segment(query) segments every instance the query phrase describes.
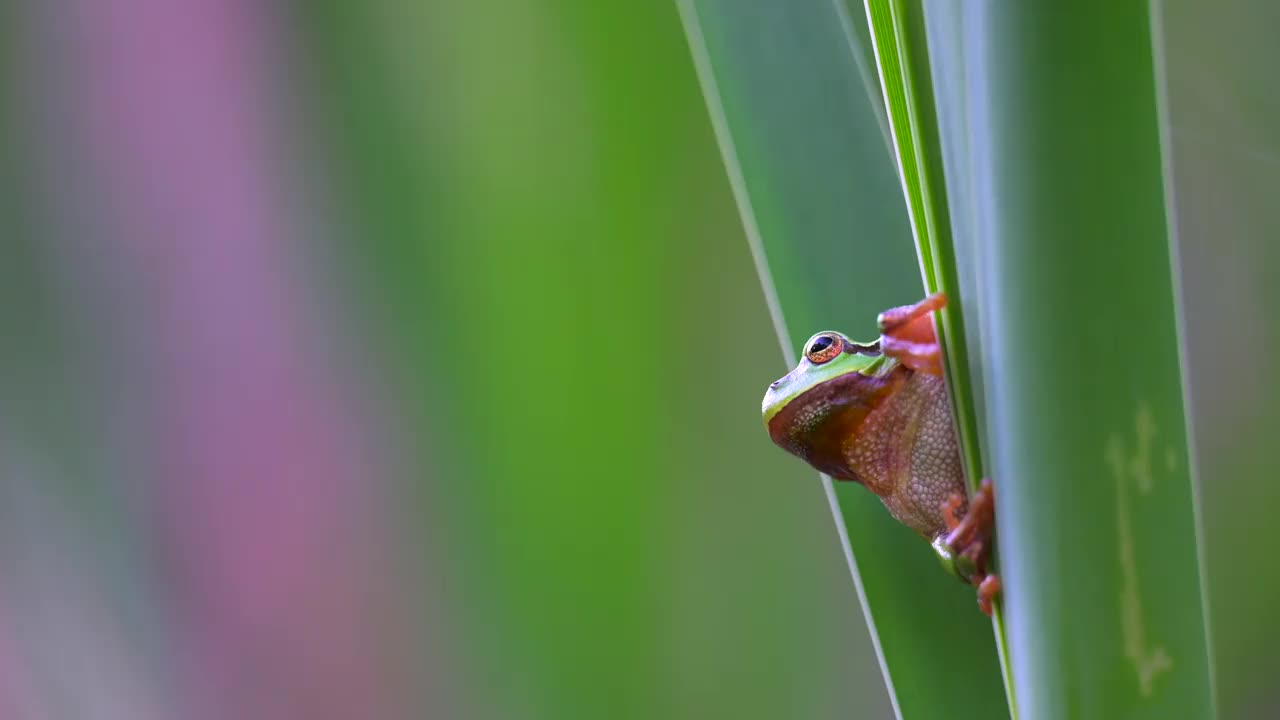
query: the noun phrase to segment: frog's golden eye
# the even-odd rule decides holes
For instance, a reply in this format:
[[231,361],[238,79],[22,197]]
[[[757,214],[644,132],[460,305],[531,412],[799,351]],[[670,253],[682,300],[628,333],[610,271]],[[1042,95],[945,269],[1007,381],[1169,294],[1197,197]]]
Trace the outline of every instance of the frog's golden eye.
[[828,334],[821,334],[812,339],[805,351],[805,356],[812,364],[823,364],[839,356],[844,350],[844,344],[843,339],[836,335]]

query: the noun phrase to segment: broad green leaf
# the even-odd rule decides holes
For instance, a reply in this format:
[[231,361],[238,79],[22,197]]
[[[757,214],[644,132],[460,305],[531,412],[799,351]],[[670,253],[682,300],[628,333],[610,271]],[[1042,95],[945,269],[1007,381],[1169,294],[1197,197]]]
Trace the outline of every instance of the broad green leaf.
[[[874,316],[882,309],[920,299],[920,287],[912,262],[911,232],[894,162],[886,150],[877,96],[869,93],[864,50],[858,42],[866,19],[838,4],[813,0],[763,5],[717,0],[682,0],[679,4],[711,114],[789,365],[798,346],[812,333],[828,327],[866,338],[875,336]],[[976,717],[998,717],[1005,713],[999,668],[987,624],[975,610],[972,590],[941,573],[927,545],[891,518],[871,493],[845,483],[833,489],[824,477],[841,537],[852,552],[850,560],[873,634],[878,638],[882,664],[900,718],[930,718],[954,715],[958,707]]]
[[1168,235],[1156,75],[1147,2],[1096,2],[1070,4],[1009,2],[965,6],[948,59],[963,66],[964,97],[939,108],[939,116],[965,131],[942,134],[953,139],[954,175],[970,182],[964,251],[974,254],[977,296],[965,311],[980,322],[990,459],[997,486],[998,537],[1016,695],[1025,718],[1153,717],[1197,718],[1213,716],[1179,349],[1179,332]]

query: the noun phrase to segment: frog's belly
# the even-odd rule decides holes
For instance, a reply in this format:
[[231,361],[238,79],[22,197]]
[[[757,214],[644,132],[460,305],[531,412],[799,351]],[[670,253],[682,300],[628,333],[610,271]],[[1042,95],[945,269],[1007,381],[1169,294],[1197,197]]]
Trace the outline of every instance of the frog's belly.
[[849,465],[856,470],[864,484],[879,496],[894,517],[929,539],[946,530],[942,508],[953,493],[966,497],[963,472],[951,416],[950,404],[942,378],[914,372],[900,388],[868,414],[856,436],[844,449]]

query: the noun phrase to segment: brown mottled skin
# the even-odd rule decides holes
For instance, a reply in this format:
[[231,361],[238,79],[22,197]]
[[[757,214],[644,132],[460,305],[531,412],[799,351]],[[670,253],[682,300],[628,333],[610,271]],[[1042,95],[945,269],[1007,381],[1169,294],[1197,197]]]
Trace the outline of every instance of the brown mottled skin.
[[999,592],[999,578],[986,572],[994,514],[991,484],[987,480],[970,504],[930,312],[945,306],[946,298],[938,293],[915,305],[890,310],[880,316],[882,335],[879,344],[846,346],[843,351],[873,357],[882,352],[890,358],[874,373],[849,372],[826,379],[788,401],[767,423],[772,441],[834,479],[858,482],[876,494],[895,518],[932,542],[945,537],[946,547],[972,565],[960,576],[979,588],[979,608],[990,615],[992,598]]
[[[895,518],[930,540],[948,530],[942,507],[953,494],[965,497],[964,477],[953,429],[949,402],[943,378],[913,371],[900,363],[884,378],[851,373],[814,387],[793,401],[768,423],[773,442],[835,479],[859,482],[877,495]],[[962,516],[968,504],[963,504],[954,511]]]

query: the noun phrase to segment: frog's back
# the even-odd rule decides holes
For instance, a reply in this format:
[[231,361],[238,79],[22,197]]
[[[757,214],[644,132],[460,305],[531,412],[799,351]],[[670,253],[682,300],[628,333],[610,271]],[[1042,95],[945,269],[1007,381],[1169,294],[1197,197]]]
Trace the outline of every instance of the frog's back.
[[941,377],[899,368],[894,371],[907,374],[899,388],[868,414],[860,431],[845,449],[849,465],[856,470],[862,483],[879,495],[892,515],[930,540],[947,529],[941,509],[953,493],[965,496],[964,478],[945,383]]

